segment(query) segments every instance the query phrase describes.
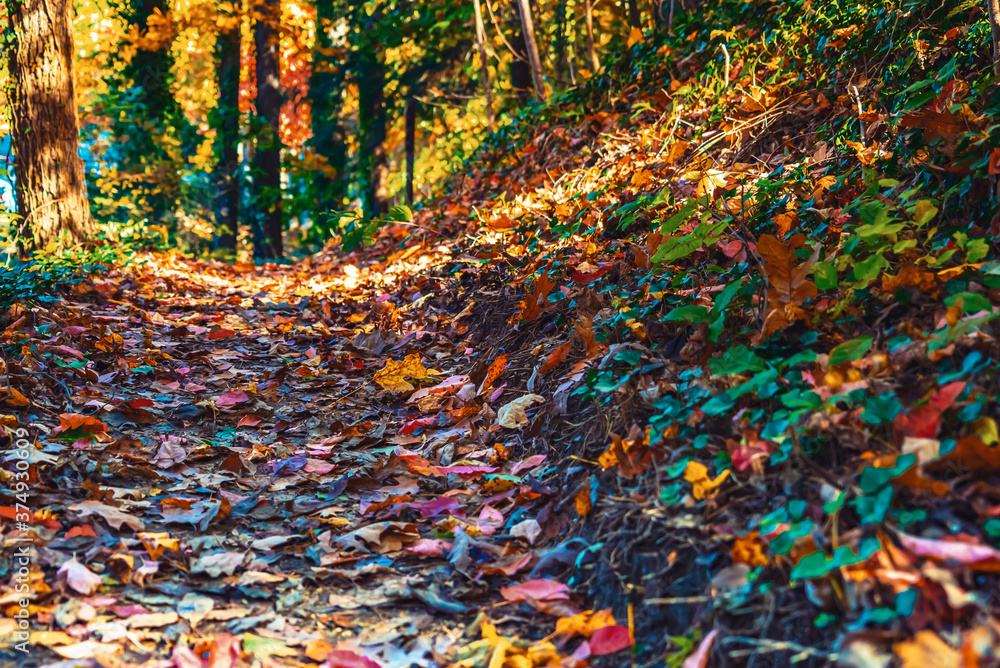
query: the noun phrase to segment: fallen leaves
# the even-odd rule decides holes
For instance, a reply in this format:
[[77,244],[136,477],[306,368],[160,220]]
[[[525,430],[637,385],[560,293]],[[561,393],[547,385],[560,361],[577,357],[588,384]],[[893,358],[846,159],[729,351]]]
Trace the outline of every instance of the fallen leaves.
[[708,474],[708,469],[703,463],[692,460],[687,463],[684,473],[684,478],[687,482],[692,483],[692,496],[697,500],[714,497],[718,493],[718,489],[729,476],[731,471],[725,470],[720,473],[713,479]]
[[761,336],[765,337],[805,317],[805,312],[800,305],[818,294],[816,285],[806,277],[819,256],[821,246],[817,244],[811,257],[800,266],[797,262],[793,251],[805,245],[805,234],[795,234],[787,243],[767,234],[761,236],[757,244],[757,250],[764,261],[764,270],[769,284],[768,297],[769,310],[766,315]]
[[88,596],[96,592],[102,584],[102,578],[92,572],[85,566],[74,558],[62,564],[57,573],[64,578],[68,586],[79,593]]
[[383,389],[396,393],[408,392],[414,390],[415,386],[406,379],[422,380],[430,377],[433,372],[425,368],[421,361],[419,353],[411,353],[399,362],[391,359],[386,360],[385,366],[375,374],[374,379]]
[[497,424],[501,427],[508,429],[518,429],[528,424],[529,419],[525,410],[535,404],[544,403],[545,398],[536,394],[526,394],[502,406],[497,412]]

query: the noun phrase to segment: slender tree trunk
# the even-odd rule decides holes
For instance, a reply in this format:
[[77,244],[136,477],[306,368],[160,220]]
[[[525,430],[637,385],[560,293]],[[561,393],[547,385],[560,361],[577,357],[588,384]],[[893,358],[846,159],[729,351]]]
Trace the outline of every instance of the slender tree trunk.
[[406,167],[406,185],[405,196],[407,205],[412,207],[413,201],[413,183],[415,151],[416,100],[411,98],[406,102],[405,113],[405,141]]
[[[361,145],[361,171],[367,182],[366,207],[368,215],[373,217],[383,215],[388,212],[388,192],[387,188],[388,160],[385,148],[386,132],[386,103],[384,95],[385,73],[384,51],[381,44],[372,42],[362,47],[359,92],[359,121]],[[374,32],[374,24],[381,16],[377,11],[366,26],[366,33]]]
[[19,216],[19,250],[23,257],[28,251],[43,248],[64,233],[72,243],[92,239],[96,229],[89,209],[83,161],[78,157],[79,137],[79,122],[77,118],[73,69],[72,5],[66,0],[22,0],[9,6],[8,20],[12,42],[10,46],[9,63],[13,95],[13,145],[15,153],[16,195]]
[[257,114],[263,122],[258,133],[254,167],[256,223],[254,238],[254,256],[263,259],[277,259],[283,257],[283,239],[280,153],[281,149],[280,126],[281,96],[279,50],[277,25],[280,19],[280,0],[266,0],[255,7],[258,14],[255,24]]
[[588,54],[592,68],[595,73],[600,69],[600,64],[595,51],[592,4],[591,0],[584,0],[584,9],[586,33],[586,43]]
[[494,130],[494,115],[493,111],[491,87],[488,65],[487,52],[485,44],[485,31],[480,0],[474,0],[474,4],[476,25],[476,37],[479,55],[481,62],[481,68],[485,97],[488,127],[491,134]]
[[[174,59],[170,49],[175,34],[160,27],[150,30],[151,17],[169,16],[171,5],[167,0],[129,0],[125,3],[128,22],[135,28],[139,36],[134,54],[122,70],[122,75],[135,92],[135,103],[126,120],[121,122],[118,134],[127,138],[122,144],[122,170],[137,177],[147,191],[145,195],[149,207],[146,213],[151,224],[163,224],[164,218],[176,204],[177,192],[180,186],[179,152],[171,153],[167,147],[173,142],[185,142],[193,133],[172,90],[174,79]],[[165,142],[164,138],[170,136],[171,142]]]
[[511,45],[517,57],[513,58],[510,65],[510,83],[515,95],[521,100],[526,100],[530,95],[531,68],[528,62],[528,53],[522,26],[520,0],[512,0],[511,4],[513,15],[512,36]]
[[634,28],[642,28],[641,13],[638,4],[638,0],[627,0],[628,10],[628,17],[630,26]]
[[568,52],[567,7],[568,3],[567,0],[557,0],[555,6],[555,22],[556,26],[555,55],[556,75],[560,83],[563,84],[570,78],[570,72]]
[[987,11],[989,18],[991,29],[991,36],[993,49],[994,71],[995,75],[1000,75],[1000,0],[987,0]]
[[542,68],[534,29],[529,0],[519,0],[522,29],[532,75],[535,95],[539,101],[544,101],[546,97]]
[[336,18],[334,0],[316,0],[316,41],[313,53],[313,64],[309,81],[309,96],[311,103],[312,144],[317,154],[324,159],[329,170],[316,173],[311,185],[314,192],[317,212],[327,212],[341,207],[344,191],[344,175],[346,171],[347,150],[344,132],[340,119],[340,109],[342,105],[342,63],[336,62],[330,53],[334,45],[329,32]]
[[216,192],[215,196],[216,248],[236,251],[239,224],[240,190],[238,177],[239,163],[238,145],[239,135],[240,42],[240,27],[238,22],[227,30],[218,32],[216,49],[218,58],[217,73],[219,93],[219,105],[212,119],[216,132],[216,150],[217,164],[215,172]]

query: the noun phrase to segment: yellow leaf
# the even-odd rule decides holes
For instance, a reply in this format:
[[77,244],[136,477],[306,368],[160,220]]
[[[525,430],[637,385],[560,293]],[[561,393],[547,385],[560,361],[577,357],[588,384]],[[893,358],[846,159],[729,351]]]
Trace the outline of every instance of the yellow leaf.
[[977,420],[973,423],[977,434],[984,444],[991,446],[1000,442],[1000,433],[996,422],[992,418],[984,417]]
[[645,39],[642,30],[638,28],[633,27],[630,32],[627,42],[627,47],[630,48],[636,44],[644,43]]
[[653,182],[653,174],[648,170],[641,170],[633,174],[631,178],[631,185],[638,187],[642,187]]
[[707,471],[707,467],[699,462],[693,460],[688,462],[687,466],[685,470],[684,479],[693,484],[692,494],[695,499],[712,498],[717,492],[718,487],[729,477],[730,473],[728,469],[719,474],[714,480],[709,477]]
[[387,359],[385,367],[375,374],[374,380],[385,389],[394,392],[403,392],[415,389],[413,385],[405,379],[410,378],[418,380],[428,378],[431,372],[422,365],[419,353],[411,353],[403,360],[398,362],[391,359]]
[[610,609],[595,612],[587,611],[568,617],[558,618],[555,634],[567,633],[574,636],[579,635],[590,637],[596,631],[602,628],[615,625],[615,620]]
[[924,630],[917,633],[912,640],[896,643],[893,648],[903,668],[922,668],[926,666],[934,666],[940,668],[959,668],[965,664],[959,651],[952,648],[939,637],[934,631]]

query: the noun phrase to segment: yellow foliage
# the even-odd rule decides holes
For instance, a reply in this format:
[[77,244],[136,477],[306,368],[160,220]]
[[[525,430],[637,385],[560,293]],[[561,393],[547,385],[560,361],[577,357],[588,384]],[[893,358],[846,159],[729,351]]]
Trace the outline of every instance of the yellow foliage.
[[726,470],[719,474],[714,480],[708,476],[707,467],[699,462],[693,460],[688,462],[687,466],[685,470],[684,479],[693,485],[692,495],[696,499],[710,498],[714,496],[721,485],[730,475],[730,470]]

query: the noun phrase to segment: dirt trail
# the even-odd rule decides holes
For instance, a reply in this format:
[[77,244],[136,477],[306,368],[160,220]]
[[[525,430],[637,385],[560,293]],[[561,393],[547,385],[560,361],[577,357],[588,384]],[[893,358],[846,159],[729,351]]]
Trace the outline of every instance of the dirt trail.
[[[396,276],[323,261],[263,270],[150,256],[130,271],[79,284],[64,302],[24,312],[3,333],[8,429],[25,428],[31,435],[30,530],[4,525],[8,557],[19,539],[32,544],[32,632],[27,666],[74,658],[73,665],[227,666],[248,663],[344,666],[435,666],[466,659],[470,665],[523,656],[526,665],[557,665],[628,644],[627,630],[609,620],[576,619],[606,629],[582,645],[566,642],[593,629],[534,644],[514,639],[523,632],[536,639],[555,630],[555,618],[578,613],[565,582],[585,555],[583,539],[567,540],[553,516],[556,498],[545,453],[529,453],[517,444],[539,397],[508,389],[510,359],[487,345],[471,349],[464,340],[475,301],[462,305],[431,272],[409,264]],[[11,641],[1,658],[25,663]],[[14,482],[2,505],[16,507]],[[14,601],[10,569],[5,604]]]

